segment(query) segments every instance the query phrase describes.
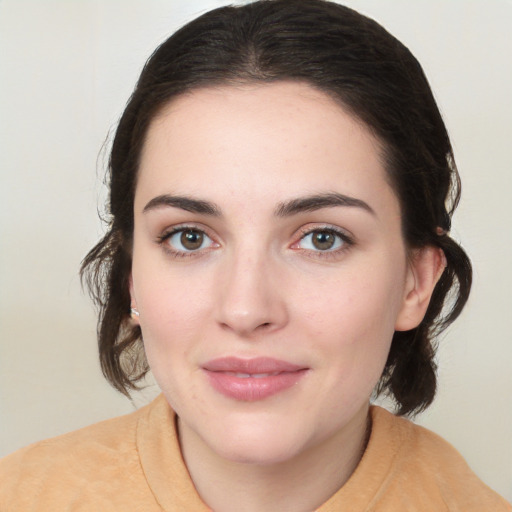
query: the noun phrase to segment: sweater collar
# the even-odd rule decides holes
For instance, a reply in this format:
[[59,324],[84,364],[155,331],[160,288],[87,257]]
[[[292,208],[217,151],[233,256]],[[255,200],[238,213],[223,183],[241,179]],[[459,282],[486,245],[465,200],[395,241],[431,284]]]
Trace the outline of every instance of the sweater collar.
[[176,416],[166,401],[165,397],[161,394],[153,402],[147,410],[147,414],[143,415],[138,422],[136,440],[142,468],[149,486],[159,505],[167,512],[174,512],[180,510],[194,512],[209,512],[210,510],[204,503],[196,491],[182,457],[178,439],[176,424]]
[[[153,402],[139,420],[137,428],[136,441],[142,468],[149,486],[159,505],[167,512],[182,510],[193,512],[211,512],[210,508],[202,501],[195,488],[182,457],[177,433],[176,416],[161,393]],[[371,406],[372,429],[366,450],[358,466],[345,485],[315,512],[332,512],[341,510],[364,511],[383,490],[386,486],[386,480],[393,474],[392,470],[401,440],[396,429],[397,418],[387,411],[379,407]]]

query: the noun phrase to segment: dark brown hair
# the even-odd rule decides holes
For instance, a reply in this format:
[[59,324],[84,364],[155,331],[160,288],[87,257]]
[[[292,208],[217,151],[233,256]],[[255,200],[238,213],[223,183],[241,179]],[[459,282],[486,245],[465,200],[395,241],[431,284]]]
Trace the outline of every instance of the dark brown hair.
[[459,315],[468,297],[471,285],[471,265],[464,251],[448,234],[451,216],[459,200],[460,183],[448,134],[421,66],[407,48],[374,21],[346,7],[323,0],[264,0],[237,7],[222,7],[206,13],[180,29],[160,46],[149,59],[121,118],[113,142],[109,164],[109,225],[106,235],[83,260],[81,274],[100,309],[98,328],[100,358],[103,373],[115,388],[128,395],[148,370],[143,350],[140,328],[130,324],[129,281],[133,224],[133,205],[139,159],[148,127],[153,118],[172,98],[196,88],[244,82],[301,81],[323,91],[363,122],[382,143],[386,168],[401,205],[404,240],[411,249],[430,245],[440,247],[446,256],[447,266],[436,286],[426,316],[417,328],[394,334],[390,353],[377,391],[389,394],[396,401],[399,414],[412,414],[424,409],[432,402],[436,390],[435,337]]

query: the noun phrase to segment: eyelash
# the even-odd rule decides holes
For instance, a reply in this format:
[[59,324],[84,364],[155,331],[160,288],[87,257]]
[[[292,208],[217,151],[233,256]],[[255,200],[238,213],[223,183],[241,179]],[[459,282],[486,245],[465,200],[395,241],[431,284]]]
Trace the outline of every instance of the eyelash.
[[[308,253],[311,257],[322,258],[335,258],[348,250],[355,244],[354,239],[345,232],[338,228],[333,226],[321,226],[312,228],[302,228],[299,234],[300,238],[292,244],[291,248],[299,251]],[[209,233],[204,229],[196,226],[180,225],[173,228],[157,237],[157,243],[162,246],[167,253],[174,258],[183,258],[194,257],[205,252],[209,252],[213,247],[208,247],[203,249],[184,251],[174,249],[167,241],[171,239],[175,234],[187,231],[191,231],[205,235],[218,247],[219,245]],[[340,248],[321,250],[304,249],[297,246],[307,237],[316,233],[329,233],[340,239],[342,244]]]
[[181,233],[186,231],[190,231],[202,234],[209,238],[215,244],[213,237],[210,236],[205,229],[195,226],[181,225],[173,228],[165,232],[157,238],[157,243],[160,244],[169,255],[177,259],[182,258],[193,257],[201,253],[208,252],[210,248],[203,249],[199,249],[195,251],[182,251],[175,249],[168,243],[165,243],[173,236],[178,233]]
[[[301,251],[307,252],[310,257],[326,259],[333,258],[337,258],[342,254],[350,249],[355,243],[354,238],[341,229],[334,226],[326,225],[325,226],[305,227],[301,229],[299,240],[292,245],[292,248]],[[327,233],[333,235],[341,240],[341,247],[333,249],[321,250],[313,250],[301,248],[297,246],[308,236],[316,233]]]

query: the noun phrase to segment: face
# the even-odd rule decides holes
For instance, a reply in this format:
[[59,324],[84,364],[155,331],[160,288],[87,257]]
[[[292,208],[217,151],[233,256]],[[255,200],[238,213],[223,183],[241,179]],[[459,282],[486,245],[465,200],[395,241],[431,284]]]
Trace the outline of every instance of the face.
[[369,397],[383,370],[394,330],[410,321],[408,303],[414,279],[402,237],[399,202],[389,184],[380,157],[379,144],[369,131],[324,94],[304,84],[283,83],[202,89],[175,99],[151,124],[142,155],[134,205],[135,222],[131,294],[138,311],[147,358],[157,382],[179,418],[181,432],[215,454],[228,460],[266,464],[292,459],[332,438],[341,438],[367,415]]

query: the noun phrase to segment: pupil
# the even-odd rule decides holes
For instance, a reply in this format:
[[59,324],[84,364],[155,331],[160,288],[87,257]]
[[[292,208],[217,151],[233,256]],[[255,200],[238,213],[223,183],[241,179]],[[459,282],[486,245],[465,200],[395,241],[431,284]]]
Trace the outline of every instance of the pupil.
[[335,239],[333,234],[328,232],[323,231],[321,232],[316,232],[313,237],[313,245],[318,249],[322,250],[326,250],[330,249],[334,245]]
[[195,231],[184,231],[181,236],[181,243],[186,249],[193,250],[200,248],[203,242],[203,234],[199,232]]

